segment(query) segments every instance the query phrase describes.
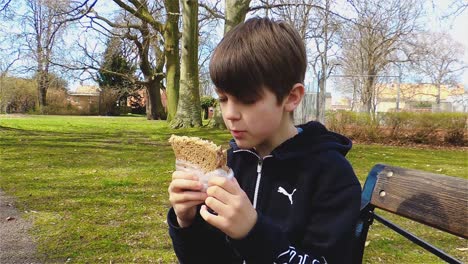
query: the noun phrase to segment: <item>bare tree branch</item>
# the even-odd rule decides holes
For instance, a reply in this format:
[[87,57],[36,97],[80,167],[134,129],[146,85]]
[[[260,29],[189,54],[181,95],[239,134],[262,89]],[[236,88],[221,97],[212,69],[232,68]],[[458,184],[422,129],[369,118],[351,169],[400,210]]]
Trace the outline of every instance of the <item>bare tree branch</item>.
[[149,11],[146,6],[142,3],[136,0],[129,1],[137,8],[135,9],[121,1],[122,0],[113,0],[114,2],[125,10],[129,12],[136,17],[150,24],[157,30],[162,33],[164,29],[164,25],[154,19]]
[[452,0],[451,4],[449,6],[449,13],[443,16],[443,17],[441,18],[446,19],[453,16],[458,16],[465,12],[465,11],[468,7],[468,3],[466,1],[462,0]]
[[11,1],[12,0],[1,0],[0,3],[0,12],[1,12],[5,11],[8,7]]
[[218,10],[216,6],[212,8],[203,3],[199,3],[199,6],[206,10],[207,11],[215,18],[224,20],[225,18],[224,14],[220,11]]
[[[319,5],[312,4],[306,3],[293,3],[295,4],[290,3],[274,4],[264,3],[264,5],[254,6],[249,8],[249,11],[255,11],[263,9],[271,9],[289,7],[295,7],[304,6],[312,8],[320,9],[321,10],[325,10],[325,8]],[[328,10],[329,13],[346,21],[350,22],[355,23],[354,20],[343,16],[342,15],[332,11]]]

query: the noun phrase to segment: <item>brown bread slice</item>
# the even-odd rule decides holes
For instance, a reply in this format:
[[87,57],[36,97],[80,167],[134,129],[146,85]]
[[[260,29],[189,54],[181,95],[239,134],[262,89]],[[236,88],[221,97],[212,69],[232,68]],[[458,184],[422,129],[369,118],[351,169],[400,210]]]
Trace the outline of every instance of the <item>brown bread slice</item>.
[[223,151],[222,147],[217,145],[210,141],[201,139],[197,137],[180,136],[172,135],[169,140],[171,144],[177,160],[181,160],[189,162],[200,167],[205,173],[221,168],[228,171],[226,164],[227,160],[227,152]]

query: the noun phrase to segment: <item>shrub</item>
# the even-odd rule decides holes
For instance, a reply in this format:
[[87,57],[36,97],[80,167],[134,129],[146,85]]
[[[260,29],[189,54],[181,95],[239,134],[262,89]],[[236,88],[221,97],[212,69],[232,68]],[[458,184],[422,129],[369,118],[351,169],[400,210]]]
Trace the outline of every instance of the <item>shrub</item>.
[[18,78],[12,77],[5,77],[0,80],[1,81],[0,106],[0,113],[25,113],[29,112],[34,111],[36,105],[37,95],[37,91],[34,80],[28,79]]
[[455,114],[448,119],[446,124],[447,130],[444,139],[445,142],[454,145],[465,145],[467,141],[465,136],[466,128],[467,130],[468,115],[460,114],[459,115]]
[[351,138],[366,141],[373,141],[377,140],[380,136],[379,129],[379,123],[377,119],[366,113],[359,113],[347,111],[338,111],[334,112],[327,112],[327,127],[331,130],[345,135]]
[[366,113],[359,113],[343,111],[327,112],[327,127],[331,130],[345,135],[353,139],[358,140],[376,142],[382,142],[388,139],[402,143],[410,142],[428,144],[440,144],[463,145],[467,144],[466,136],[467,132],[468,114],[464,113],[423,113],[403,112],[381,113],[374,117]]
[[108,115],[113,116],[118,115],[120,114],[120,110],[118,106],[117,107],[116,102],[118,99],[118,91],[116,90],[108,89],[104,89],[101,93],[101,99],[100,97],[101,102],[100,111],[99,115]]
[[413,132],[410,139],[416,143],[422,143],[429,144],[434,143],[437,139],[437,132],[442,126],[441,118],[437,115],[432,113],[413,113],[410,122],[410,127]]
[[412,115],[412,113],[406,112],[387,112],[389,113],[384,113],[382,116],[382,121],[383,125],[390,129],[389,136],[393,139],[395,139],[400,138],[404,136],[403,130],[407,129],[409,125]]
[[74,107],[67,101],[67,97],[66,90],[49,89],[47,93],[46,101],[47,99],[47,105],[42,108],[42,114],[65,115],[75,115],[79,114],[79,109]]
[[338,110],[340,111],[328,111],[326,114],[326,123],[328,128],[333,131],[343,134],[347,134],[349,126],[350,127],[356,125],[356,117],[357,113],[348,111]]

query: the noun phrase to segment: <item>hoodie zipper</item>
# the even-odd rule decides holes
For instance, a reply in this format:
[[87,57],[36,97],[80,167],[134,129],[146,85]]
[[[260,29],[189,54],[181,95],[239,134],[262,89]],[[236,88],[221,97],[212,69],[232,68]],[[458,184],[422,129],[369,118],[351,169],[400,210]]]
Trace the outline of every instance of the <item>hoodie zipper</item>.
[[[235,151],[234,152],[234,153],[241,152],[241,151],[248,152],[254,155],[258,158],[257,169],[257,176],[255,188],[253,201],[253,205],[254,209],[256,209],[258,197],[258,194],[261,181],[262,173],[262,169],[264,160],[267,158],[273,157],[272,155],[268,155],[266,156],[262,159],[258,154],[254,152],[249,150],[240,149]],[[248,263],[244,260],[243,260],[242,264],[246,264]]]
[[258,158],[257,169],[257,176],[254,194],[253,202],[253,206],[255,209],[257,208],[258,194],[262,176],[262,169],[264,160],[268,158],[273,157],[272,155],[268,155],[266,156],[262,159],[258,154],[254,152],[249,150],[240,149],[235,151],[234,152],[234,153],[241,152],[241,151],[248,152],[254,155]]
[[257,206],[258,194],[259,189],[262,176],[262,172],[263,160],[261,159],[258,160],[257,169],[257,176],[255,188],[253,202],[253,207],[256,209]]

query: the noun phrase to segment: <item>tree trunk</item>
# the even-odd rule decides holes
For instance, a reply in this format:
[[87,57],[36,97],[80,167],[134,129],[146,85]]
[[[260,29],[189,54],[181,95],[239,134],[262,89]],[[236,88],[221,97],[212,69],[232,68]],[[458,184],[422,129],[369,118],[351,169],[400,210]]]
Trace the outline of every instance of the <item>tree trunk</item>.
[[441,84],[439,83],[437,83],[437,90],[436,103],[440,111],[441,94]]
[[359,86],[360,81],[359,81],[355,79],[353,79],[353,89],[352,98],[351,107],[351,111],[355,111],[356,110],[357,94],[358,84]]
[[146,114],[148,120],[162,120],[166,118],[166,113],[165,115],[163,104],[162,106],[160,91],[161,86],[160,81],[157,77],[153,79],[149,80],[145,83],[146,89]]
[[40,113],[43,113],[44,108],[47,104],[46,98],[48,85],[48,73],[43,70],[39,70],[38,72],[37,70],[37,80],[38,102],[38,109]]
[[42,113],[46,104],[47,83],[46,82],[47,74],[45,71],[45,64],[49,62],[44,60],[44,51],[41,45],[41,37],[42,37],[39,33],[36,37],[37,61],[36,77],[37,87],[37,104],[39,112]]
[[374,71],[368,71],[368,75],[366,78],[361,96],[361,100],[363,104],[362,107],[361,111],[364,112],[370,113],[370,114],[374,113],[374,109],[373,105],[375,98],[375,76]]
[[178,25],[180,8],[179,5],[179,1],[169,0],[165,0],[165,3],[167,18],[164,34],[165,43],[166,69],[166,81],[167,103],[167,121],[169,122],[173,120],[176,114],[179,95],[180,66],[179,63],[180,60],[179,55],[179,34]]
[[246,15],[248,11],[251,0],[225,0],[225,18],[224,31],[224,35],[237,25],[245,20]]
[[180,78],[180,92],[176,115],[174,119],[171,123],[171,128],[192,127],[198,127],[202,125],[201,110],[199,90],[198,51],[198,2],[193,0],[182,0],[182,17],[183,21],[182,40],[182,50]]
[[[325,108],[326,100],[326,78],[323,74],[319,80],[319,95],[318,93],[319,106],[317,110],[317,121],[318,121],[323,124],[325,124],[325,114],[326,106]],[[322,68],[327,68],[325,67],[324,67]]]
[[165,111],[161,101],[161,96],[160,92],[161,86],[161,81],[163,77],[159,72],[162,71],[163,65],[158,65],[155,70],[152,64],[149,59],[149,55],[151,40],[151,35],[147,23],[143,21],[140,31],[142,35],[142,42],[135,40],[134,41],[138,48],[138,52],[140,60],[140,69],[143,74],[145,78],[146,96],[147,96],[146,105],[146,115],[148,120],[161,120],[166,118]]

